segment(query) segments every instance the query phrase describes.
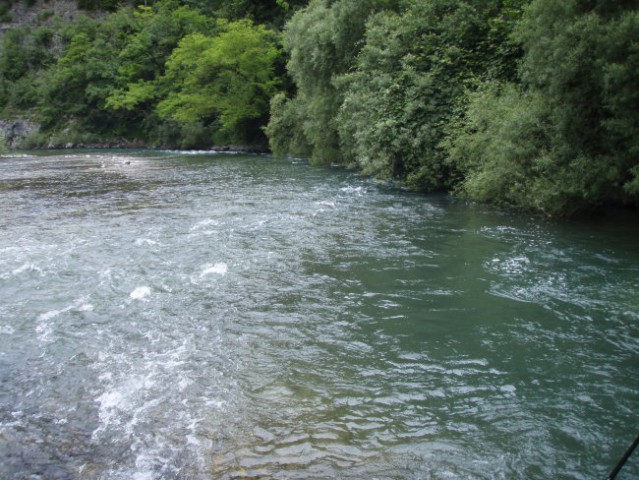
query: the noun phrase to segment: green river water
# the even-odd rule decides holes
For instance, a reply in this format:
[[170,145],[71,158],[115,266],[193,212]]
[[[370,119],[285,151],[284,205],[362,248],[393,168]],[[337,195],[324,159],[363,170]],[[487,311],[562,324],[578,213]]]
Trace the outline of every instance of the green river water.
[[[337,168],[314,168],[293,159],[206,153],[101,151],[31,153],[0,158],[0,479],[92,479],[117,480],[270,478],[281,479],[604,479],[639,431],[639,225],[634,217],[555,223],[469,204],[444,195],[418,196]],[[639,455],[632,456],[617,480],[639,478]]]

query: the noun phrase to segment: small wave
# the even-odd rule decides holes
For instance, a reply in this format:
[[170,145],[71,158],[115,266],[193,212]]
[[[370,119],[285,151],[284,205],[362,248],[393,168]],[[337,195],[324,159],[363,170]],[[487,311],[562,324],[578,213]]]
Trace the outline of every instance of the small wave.
[[126,379],[120,384],[113,385],[96,398],[95,402],[99,404],[98,411],[100,425],[93,433],[94,439],[109,429],[119,429],[131,435],[138,420],[138,416],[160,401],[156,398],[147,399],[146,395],[156,384],[156,380],[153,378],[156,372],[151,372],[145,375],[134,376]]
[[244,152],[239,149],[231,149],[227,150],[163,150],[160,152],[173,155],[194,156],[199,156],[204,155],[208,156],[215,155],[247,155],[251,153],[247,152]]
[[12,335],[15,331],[14,327],[13,327],[9,325],[2,325],[4,326],[0,326],[0,334],[7,335]]
[[227,263],[219,262],[213,265],[209,264],[205,264],[201,273],[199,277],[204,277],[211,274],[215,274],[223,276],[227,274],[228,268]]
[[354,194],[358,196],[362,196],[365,192],[365,188],[361,186],[353,187],[355,186],[348,186],[340,189],[342,192],[350,194]]
[[206,219],[197,223],[189,229],[191,230],[189,231],[196,231],[206,227],[212,226],[216,226],[220,224],[217,220],[211,219]]
[[316,205],[327,206],[333,208],[337,207],[336,206],[336,204],[334,201],[330,201],[325,200],[321,201],[315,202]]
[[93,311],[94,307],[93,305],[85,302],[86,299],[80,299],[68,306],[60,310],[50,310],[37,316],[37,323],[35,329],[40,341],[45,342],[49,340],[54,331],[52,319],[53,320],[62,314],[75,310],[81,312],[88,312]]
[[487,264],[486,268],[495,272],[512,276],[521,274],[528,271],[530,269],[531,263],[530,259],[525,255],[519,255],[513,257],[504,259],[496,257],[492,259],[491,264]]
[[517,388],[513,385],[504,385],[500,387],[499,386],[499,391],[509,396],[515,396],[516,394]]
[[40,274],[43,274],[43,270],[39,267],[31,262],[28,262],[13,270],[12,273],[14,276],[20,274],[24,272],[36,272]]
[[147,297],[151,294],[151,290],[150,287],[146,286],[141,286],[136,288],[130,293],[129,297],[135,300],[139,300],[143,299]]
[[136,246],[140,246],[149,245],[149,246],[156,245],[159,243],[155,241],[150,239],[143,238],[139,238],[135,240],[135,244]]
[[51,320],[57,317],[64,312],[57,310],[53,310],[42,314],[38,316],[37,320],[37,324],[35,330],[38,335],[38,339],[43,342],[47,341],[53,332],[53,326]]

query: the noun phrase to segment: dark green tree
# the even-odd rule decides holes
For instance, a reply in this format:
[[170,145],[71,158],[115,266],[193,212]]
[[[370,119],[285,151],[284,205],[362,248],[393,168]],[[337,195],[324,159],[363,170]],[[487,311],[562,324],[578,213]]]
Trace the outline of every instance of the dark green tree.
[[[639,81],[639,51],[635,40],[639,34],[639,14],[637,2],[606,2],[571,0],[560,2],[533,0],[515,31],[515,37],[522,45],[525,55],[520,74],[521,86],[498,88],[475,97],[465,125],[456,140],[452,142],[451,158],[467,176],[461,191],[473,199],[502,202],[554,216],[565,216],[607,203],[636,204],[639,199],[638,163],[639,95],[636,86]],[[517,188],[513,187],[513,177],[503,172],[518,172]],[[523,123],[513,123],[512,118],[522,119]],[[505,108],[508,112],[495,114]]]
[[132,20],[127,12],[123,11],[102,22],[86,19],[82,22],[68,27],[64,34],[70,38],[69,44],[61,58],[45,74],[40,76],[39,93],[38,117],[45,131],[68,129],[92,132],[98,135],[113,134],[119,136],[126,127],[117,116],[112,115],[106,108],[105,102],[109,94],[117,84],[118,54],[125,42]]
[[407,179],[414,187],[429,190],[447,187],[455,177],[450,170],[441,143],[449,133],[448,125],[459,107],[466,90],[479,80],[495,79],[514,76],[513,60],[519,51],[508,43],[507,36],[514,21],[507,22],[517,11],[511,2],[506,6],[500,1],[463,0],[455,2],[444,0],[431,0],[424,2],[407,2],[407,7],[399,12],[381,12],[369,21],[364,46],[358,58],[357,68],[338,79],[345,92],[338,120],[341,147],[366,173]]
[[282,94],[274,99],[271,110],[271,120],[267,128],[272,149],[279,154],[294,152],[311,159],[315,164],[325,164],[344,161],[340,149],[336,118],[343,98],[342,92],[336,87],[334,80],[354,67],[361,46],[367,20],[372,13],[388,7],[394,2],[379,0],[312,0],[307,7],[297,12],[287,24],[284,33],[284,45],[289,55],[288,70],[296,87],[294,98],[289,100]]
[[38,73],[55,63],[55,58],[53,54],[55,30],[48,27],[34,28],[24,27],[11,29],[4,33],[0,47],[0,109],[4,110],[5,115],[12,115],[24,110],[32,109],[37,102],[38,94],[36,87]]

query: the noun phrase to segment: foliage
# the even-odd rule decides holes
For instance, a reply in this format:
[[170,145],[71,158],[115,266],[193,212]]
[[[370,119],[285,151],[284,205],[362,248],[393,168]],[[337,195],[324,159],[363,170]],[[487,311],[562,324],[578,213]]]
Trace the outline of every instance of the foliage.
[[155,3],[152,7],[139,7],[130,14],[133,22],[131,31],[127,34],[125,43],[117,54],[117,75],[114,87],[105,99],[105,106],[111,115],[116,115],[121,119],[130,119],[128,130],[138,137],[156,144],[190,144],[191,142],[181,140],[180,132],[182,128],[173,122],[166,123],[159,118],[155,110],[158,100],[166,95],[174,86],[161,81],[166,69],[166,63],[182,38],[195,32],[217,32],[214,20],[186,6],[180,7],[174,0]]
[[303,121],[305,113],[305,106],[299,97],[291,99],[287,99],[285,93],[281,92],[272,98],[270,107],[271,117],[267,126],[266,131],[269,138],[270,148],[275,155],[282,156],[289,154],[300,157],[308,157],[312,151],[312,147],[308,142],[303,130],[300,126]]
[[162,0],[147,7],[122,8],[98,21],[83,17],[79,21],[52,29],[15,29],[8,32],[2,44],[0,88],[0,102],[7,116],[26,111],[41,123],[43,135],[59,138],[66,137],[141,140],[151,144],[202,147],[221,141],[264,142],[264,135],[260,127],[267,121],[270,97],[276,93],[281,78],[279,34],[247,20],[232,22],[213,18],[175,0]]
[[523,91],[515,92],[508,88],[508,95],[485,95],[474,98],[461,135],[451,143],[451,157],[467,178],[460,189],[471,198],[510,203],[517,207],[540,211],[552,216],[564,216],[606,203],[636,203],[639,199],[639,141],[637,137],[639,126],[639,94],[636,89],[639,79],[639,52],[635,40],[639,33],[639,13],[633,3],[534,0],[514,33],[526,51],[520,74]]
[[34,28],[24,27],[9,30],[3,35],[0,50],[0,109],[9,115],[13,112],[31,108],[36,103],[38,94],[35,84],[35,74],[44,69],[56,61],[52,53],[55,32],[49,27]]
[[[110,0],[80,0],[81,7],[112,11],[92,19],[83,17],[68,25],[52,22],[46,27],[13,28],[4,33],[0,45],[0,110],[3,116],[28,116],[42,123],[41,136],[56,139],[123,139],[190,148],[224,142],[263,143],[267,137],[274,154],[303,156],[318,164],[338,163],[359,168],[364,174],[398,178],[421,190],[448,189],[471,199],[560,216],[609,203],[639,206],[639,17],[638,1],[553,0],[150,0],[137,7]],[[13,0],[0,0],[0,15],[7,14]]]
[[63,129],[72,125],[84,128],[89,131],[104,134],[110,132],[120,134],[119,128],[124,129],[125,125],[105,109],[105,100],[117,80],[117,54],[126,42],[126,31],[132,21],[127,11],[111,17],[105,22],[87,20],[69,28],[63,33],[70,39],[64,55],[43,75],[39,77],[39,89],[40,99],[37,111],[37,117],[40,121],[44,130]]
[[552,131],[547,121],[548,107],[542,96],[531,92],[523,93],[513,84],[486,84],[479,90],[471,94],[464,121],[456,125],[458,130],[447,146],[450,161],[466,174],[464,179],[457,187],[459,192],[476,200],[504,205],[544,210],[552,201],[548,196],[553,189],[548,187],[558,180],[554,176],[549,148]]
[[287,102],[279,98],[272,104],[271,121],[267,129],[272,147],[277,153],[290,152],[310,157],[313,162],[355,164],[368,174],[406,178],[420,188],[439,188],[448,184],[449,171],[439,144],[446,134],[446,124],[453,115],[464,91],[466,81],[475,77],[513,78],[514,74],[513,61],[521,51],[506,40],[521,9],[521,1],[438,0],[420,1],[330,1],[312,0],[308,7],[298,12],[286,26],[285,43],[290,54],[288,70],[297,88],[294,99]]
[[119,3],[117,0],[77,0],[77,4],[78,8],[86,10],[91,10],[114,11],[118,9]]
[[637,1],[607,2],[581,0],[461,0],[347,1],[313,0],[286,24],[285,43],[290,56],[288,70],[296,88],[273,99],[267,133],[274,153],[306,156],[316,163],[340,163],[359,166],[365,174],[404,179],[413,187],[427,190],[447,188],[471,198],[559,216],[568,215],[606,203],[639,204],[639,82],[639,15]]
[[279,54],[277,34],[261,26],[256,26],[246,20],[224,24],[222,32],[212,38],[196,32],[183,38],[168,60],[165,81],[179,87],[173,90],[157,106],[160,117],[186,122],[218,120],[224,131],[234,130],[243,120],[264,118],[268,113],[269,98],[275,94],[278,80],[274,75],[274,66]]
[[4,154],[7,150],[7,146],[5,137],[3,132],[0,132],[0,155]]
[[213,17],[222,18],[234,21],[244,19],[248,19],[255,23],[263,24],[278,28],[281,28],[294,11],[305,6],[308,0],[197,0],[193,0],[193,4],[197,5],[199,9]]
[[412,185],[427,190],[442,188],[449,184],[451,177],[440,143],[448,133],[447,124],[452,117],[470,79],[490,77],[508,70],[512,58],[499,52],[497,46],[505,44],[506,28],[499,32],[490,27],[490,20],[502,15],[502,1],[462,1],[432,0],[428,2],[411,2],[407,9],[398,13],[386,11],[371,18],[367,26],[366,42],[358,58],[357,69],[339,78],[346,91],[338,119],[341,145],[366,173],[407,178]]
[[[376,11],[389,6],[391,2],[380,0],[312,0],[306,8],[297,12],[287,24],[284,34],[285,47],[290,56],[288,71],[295,83],[297,90],[296,99],[289,102],[278,99],[273,105],[270,123],[266,130],[272,145],[290,145],[290,152],[302,152],[318,165],[343,161],[339,144],[336,117],[342,101],[342,94],[333,82],[334,78],[347,72],[354,64],[361,45],[367,18]],[[287,132],[277,126],[285,123],[295,127]],[[276,132],[285,135],[286,139],[275,137]]]

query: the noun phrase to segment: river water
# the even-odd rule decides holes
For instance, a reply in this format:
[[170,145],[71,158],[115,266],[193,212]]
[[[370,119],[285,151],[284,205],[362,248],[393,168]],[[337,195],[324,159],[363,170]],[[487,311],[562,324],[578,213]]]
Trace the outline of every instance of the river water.
[[[75,152],[31,154],[0,159],[0,479],[94,479],[113,480],[270,478],[283,479],[604,479],[639,431],[639,225],[632,219],[557,224],[467,204],[443,195],[419,196],[334,168],[311,168],[302,162],[258,156],[164,152]],[[639,478],[639,455],[633,456],[617,479]]]

